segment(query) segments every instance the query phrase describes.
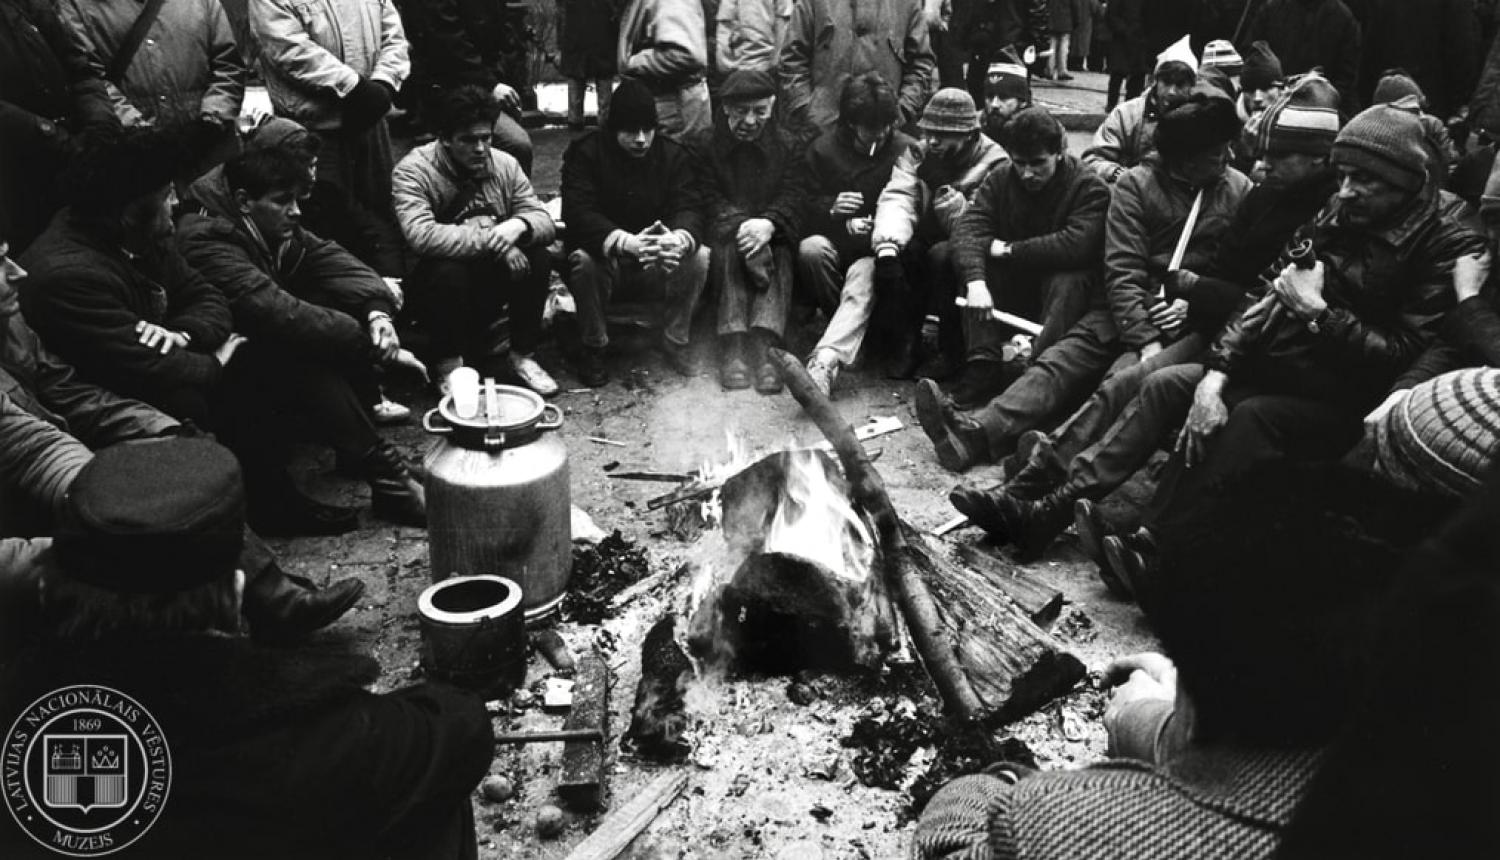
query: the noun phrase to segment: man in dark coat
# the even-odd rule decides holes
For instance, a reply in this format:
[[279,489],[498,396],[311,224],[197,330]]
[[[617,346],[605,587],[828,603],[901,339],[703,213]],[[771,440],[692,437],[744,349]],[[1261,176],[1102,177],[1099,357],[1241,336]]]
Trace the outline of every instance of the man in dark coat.
[[[1309,240],[1318,262],[1302,269],[1283,255],[1273,287],[1229,323],[1209,354],[1206,374],[1194,389],[1190,380],[1175,385],[1193,389],[1193,401],[1178,443],[1147,514],[1148,529],[1134,535],[1105,540],[1112,564],[1135,580],[1149,578],[1155,534],[1172,530],[1205,495],[1236,477],[1272,461],[1330,459],[1342,455],[1359,438],[1362,417],[1384,397],[1395,380],[1432,342],[1444,317],[1454,307],[1453,270],[1458,257],[1484,252],[1486,241],[1440,209],[1437,191],[1428,181],[1422,125],[1414,115],[1384,104],[1359,113],[1338,135],[1332,158],[1341,176],[1340,194],[1311,222],[1300,229],[1292,245]],[[1156,373],[1143,387],[1143,397],[1152,388]]]
[[55,4],[39,0],[0,0],[0,236],[5,236],[16,253],[21,253],[46,226],[58,204],[53,183],[65,164],[66,146],[71,135],[93,124],[117,125],[103,79],[94,72],[59,16]]
[[1473,0],[1374,0],[1363,29],[1360,98],[1370,104],[1373,91],[1386,69],[1400,68],[1413,78],[1426,97],[1425,110],[1442,120],[1450,119],[1468,103],[1479,74],[1481,59],[1480,33]]
[[719,293],[720,383],[727,390],[743,389],[753,384],[760,394],[779,393],[782,382],[767,350],[782,345],[792,293],[793,252],[799,239],[803,204],[798,151],[774,119],[776,83],[768,71],[735,70],[726,77],[719,94],[725,118],[702,145],[705,173],[704,217],[711,256],[710,279]]
[[1145,77],[1149,73],[1153,55],[1147,44],[1144,26],[1144,0],[1110,0],[1104,17],[1110,32],[1109,47],[1106,62],[1109,74],[1105,107],[1107,112],[1114,110],[1121,98],[1122,84],[1124,89],[1124,99],[1129,100],[1138,97],[1144,88]]
[[695,373],[687,352],[692,318],[708,274],[710,250],[702,244],[701,168],[690,149],[658,133],[656,99],[645,84],[631,78],[617,86],[605,127],[576,139],[564,153],[561,186],[563,220],[568,226],[569,284],[577,303],[582,348],[577,370],[580,381],[593,388],[606,384],[610,377],[604,353],[609,341],[605,323],[605,312],[616,285],[664,294],[662,350],[672,367],[685,376]]
[[378,516],[406,525],[426,526],[425,496],[398,452],[377,433],[355,390],[372,387],[376,366],[395,366],[402,352],[394,327],[392,295],[379,275],[342,248],[301,228],[298,201],[312,183],[304,161],[286,149],[256,149],[228,161],[223,172],[194,185],[194,196],[210,213],[186,215],[176,240],[179,251],[228,301],[236,332],[250,340],[241,359],[230,370],[213,427],[245,458],[254,458],[256,470],[283,471],[288,457],[269,441],[293,437],[282,415],[304,416],[318,437],[371,486],[371,510]]
[[1360,25],[1342,0],[1270,0],[1252,18],[1237,46],[1243,56],[1254,42],[1264,39],[1279,59],[1284,73],[1295,76],[1318,66],[1341,95],[1341,112],[1347,117],[1357,110],[1361,104],[1358,86],[1360,73],[1363,41]]
[[[75,370],[46,350],[20,313],[16,287],[28,273],[8,257],[4,243],[0,242],[0,409],[0,530],[8,543],[17,537],[51,533],[64,511],[71,483],[92,457],[90,450],[124,442],[190,433],[191,429],[145,403],[124,398],[79,378]],[[346,579],[319,593],[308,580],[284,574],[270,548],[248,530],[239,563],[247,576],[244,610],[258,638],[283,639],[302,635],[332,623],[364,594],[364,585],[356,579]],[[7,574],[0,603],[10,603],[18,613],[0,620],[0,627],[10,637],[35,624],[35,594],[18,592],[21,582],[33,582],[40,565],[31,555],[0,566]]]
[[[377,662],[340,644],[269,652],[234,634],[244,576],[235,568],[243,531],[243,496],[234,456],[207,439],[173,439],[104,449],[78,475],[52,548],[56,566],[43,573],[43,631],[35,646],[9,663],[0,691],[0,715],[7,726],[40,698],[67,685],[102,686],[140,706],[122,722],[144,715],[159,727],[159,734],[137,734],[148,759],[163,745],[170,756],[170,778],[157,785],[127,773],[124,786],[140,800],[132,815],[158,815],[150,827],[116,830],[118,857],[185,858],[203,856],[207,844],[218,857],[331,857],[472,858],[477,856],[470,793],[488,768],[494,748],[490,720],[480,698],[428,683],[380,694],[365,691],[380,676]],[[56,856],[52,848],[7,815],[0,829],[0,852],[8,858]]]

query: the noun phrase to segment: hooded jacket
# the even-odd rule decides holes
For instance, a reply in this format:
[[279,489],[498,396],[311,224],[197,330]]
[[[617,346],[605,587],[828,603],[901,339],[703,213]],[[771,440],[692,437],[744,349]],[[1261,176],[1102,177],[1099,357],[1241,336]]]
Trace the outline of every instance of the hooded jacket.
[[[903,249],[927,221],[937,241],[951,237],[966,208],[989,173],[1009,158],[1001,146],[981,132],[953,160],[925,159],[919,146],[912,146],[897,159],[890,178],[877,201],[872,245],[892,242]],[[940,215],[932,208],[937,189],[945,185],[953,188],[965,198],[965,208],[948,216]]]
[[[1231,381],[1254,385],[1258,390],[1317,398],[1367,412],[1433,340],[1445,315],[1454,307],[1452,279],[1454,261],[1460,256],[1483,252],[1487,241],[1441,210],[1438,198],[1430,186],[1393,223],[1371,232],[1342,223],[1337,198],[1294,235],[1293,244],[1310,241],[1318,260],[1325,265],[1324,297],[1329,311],[1318,333],[1310,330],[1305,320],[1283,309],[1257,332],[1244,326],[1242,315],[1233,318],[1211,350],[1207,366],[1226,373]],[[1291,261],[1283,254],[1277,270]]]
[[[393,174],[393,202],[396,216],[409,247],[420,256],[447,259],[472,259],[492,254],[486,246],[482,227],[458,224],[444,217],[474,181],[462,174],[440,141],[433,141],[412,150],[398,163]],[[477,182],[477,193],[496,214],[497,222],[513,217],[523,220],[529,231],[525,245],[546,247],[555,239],[556,227],[515,158],[491,147],[485,174]]]
[[391,296],[380,276],[345,250],[298,227],[279,248],[272,250],[250,220],[238,213],[221,171],[202,177],[192,188],[192,195],[207,212],[185,215],[177,233],[177,245],[184,258],[214,284],[232,311],[236,332],[259,344],[274,345],[308,357],[349,367],[368,366],[377,356],[365,327],[369,312],[396,313]]

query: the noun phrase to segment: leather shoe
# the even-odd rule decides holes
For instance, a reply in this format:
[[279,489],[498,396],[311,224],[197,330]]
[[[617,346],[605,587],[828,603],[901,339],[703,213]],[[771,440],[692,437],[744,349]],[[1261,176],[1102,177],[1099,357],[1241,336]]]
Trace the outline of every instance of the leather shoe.
[[768,395],[779,394],[783,389],[783,384],[780,373],[774,363],[768,359],[763,359],[756,371],[754,385],[756,391],[761,394]]
[[899,336],[892,346],[891,354],[887,361],[885,370],[887,378],[903,380],[914,378],[921,363],[920,340],[915,334]]
[[284,642],[299,639],[334,622],[358,602],[365,592],[365,584],[356,578],[345,579],[321,590],[304,578],[286,574],[276,564],[270,564],[246,585],[242,607],[253,637],[264,642]]
[[957,411],[935,382],[929,379],[918,380],[915,391],[915,412],[920,425],[933,444],[936,455],[941,465],[950,471],[963,472],[979,462],[981,455],[988,454],[988,442],[982,427],[969,416]]
[[584,346],[577,357],[575,371],[580,383],[585,387],[594,388],[602,387],[609,382],[609,374],[604,349],[599,347],[590,347]]
[[996,541],[1014,545],[1019,560],[1028,561],[1039,558],[1068,525],[1071,518],[1071,501],[1061,493],[1053,493],[1037,501],[1021,499],[1003,490],[983,491],[960,487],[950,493],[950,501],[956,509],[982,528]]
[[1098,506],[1088,499],[1081,499],[1074,504],[1074,523],[1082,552],[1097,565],[1099,577],[1109,592],[1120,598],[1128,599],[1133,596],[1131,590],[1119,576],[1105,551],[1105,541],[1112,536]]
[[1105,555],[1112,570],[1132,596],[1139,596],[1143,584],[1149,582],[1153,576],[1156,557],[1156,547],[1154,538],[1146,528],[1140,528],[1135,534],[1106,537],[1103,544]]

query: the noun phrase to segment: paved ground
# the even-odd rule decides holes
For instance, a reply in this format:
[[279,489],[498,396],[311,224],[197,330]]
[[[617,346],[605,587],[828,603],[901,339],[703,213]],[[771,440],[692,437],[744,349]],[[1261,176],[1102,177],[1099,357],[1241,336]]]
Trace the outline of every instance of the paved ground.
[[[907,830],[898,824],[899,793],[864,788],[851,778],[839,739],[872,699],[884,693],[881,679],[825,679],[825,697],[804,708],[785,697],[786,679],[747,678],[703,684],[692,706],[700,745],[688,767],[689,793],[658,820],[626,857],[898,857],[904,855]],[[701,343],[702,376],[680,379],[649,352],[650,334],[623,332],[616,344],[618,379],[600,390],[579,389],[553,342],[543,347],[543,362],[556,369],[566,392],[555,398],[566,418],[561,433],[571,457],[572,500],[607,531],[615,529],[647,546],[657,572],[673,571],[698,550],[676,534],[665,512],[647,512],[646,501],[663,487],[610,479],[610,468],[687,471],[725,456],[725,430],[737,431],[751,446],[768,451],[820,438],[791,397],[722,392],[710,372],[714,358]],[[373,524],[342,538],[278,541],[290,566],[321,582],[356,575],[370,586],[368,598],[347,618],[350,629],[375,650],[385,670],[381,686],[398,686],[420,675],[415,597],[429,582],[424,531]],[[858,369],[841,378],[836,400],[840,412],[856,425],[873,416],[896,416],[906,428],[869,443],[899,512],[918,528],[930,529],[952,517],[945,493],[960,478],[941,469],[911,413],[911,385]],[[1113,654],[1150,646],[1151,638],[1134,606],[1109,597],[1068,537],[1031,569],[1063,591],[1071,605],[1053,631],[1095,671]],[[570,816],[563,838],[541,842],[528,824],[556,781],[559,749],[543,745],[498,752],[493,771],[513,776],[523,789],[517,798],[501,805],[475,801],[483,857],[561,857],[593,829],[597,819]],[[613,636],[609,658],[617,673],[611,720],[617,731],[625,725],[639,670],[639,642],[645,630],[688,586],[685,578],[647,593],[600,629],[564,624],[558,629],[576,651]],[[1086,762],[1102,755],[1098,692],[1085,689],[1012,729],[1054,767]],[[554,195],[566,129],[536,129],[535,184],[544,195]],[[616,751],[612,776],[614,805],[624,802],[659,771]],[[331,456],[315,457],[307,482],[328,498],[359,501],[364,489],[331,476]],[[560,721],[531,709],[497,713],[496,729],[551,727]],[[392,383],[393,395],[420,411],[434,405],[431,393],[409,379]],[[416,456],[433,444],[414,423],[391,431],[398,444]],[[1044,88],[1037,97],[1102,102],[1102,95],[1083,89]],[[817,331],[804,323],[794,333],[793,348],[806,349]],[[964,476],[965,480],[994,481],[995,468]],[[842,768],[824,778],[822,763],[844,759]],[[534,661],[529,680],[538,681],[547,669]],[[817,805],[834,813],[819,819],[808,812]],[[1072,134],[1070,146],[1080,148],[1084,135]],[[972,530],[950,539],[974,540]]]

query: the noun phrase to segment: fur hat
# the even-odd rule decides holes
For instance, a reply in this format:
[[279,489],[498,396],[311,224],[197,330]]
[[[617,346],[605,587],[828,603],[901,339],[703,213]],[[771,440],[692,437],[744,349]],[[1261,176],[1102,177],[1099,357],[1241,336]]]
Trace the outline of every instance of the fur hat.
[[1155,145],[1162,158],[1171,161],[1178,161],[1215,146],[1226,144],[1236,138],[1240,131],[1241,125],[1234,103],[1222,90],[1210,84],[1199,83],[1193,89],[1187,101],[1162,115],[1158,121],[1155,136]]
[[68,491],[67,508],[58,525],[53,545],[61,569],[72,578],[112,592],[139,594],[162,594],[188,590],[214,581],[233,571],[244,542],[244,498],[239,463],[228,450],[207,438],[168,438],[141,442],[128,442],[103,449],[81,470]]
[[1366,109],[1348,122],[1337,136],[1331,151],[1334,163],[1363,169],[1399,188],[1414,192],[1422,189],[1427,177],[1428,156],[1424,141],[1424,130],[1417,115],[1397,107],[1382,104]]

